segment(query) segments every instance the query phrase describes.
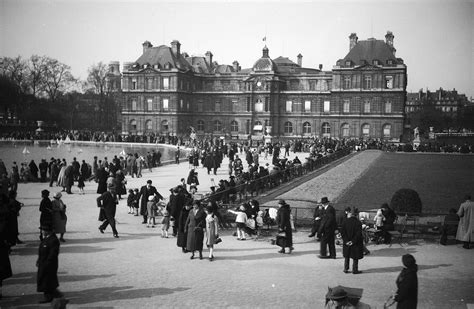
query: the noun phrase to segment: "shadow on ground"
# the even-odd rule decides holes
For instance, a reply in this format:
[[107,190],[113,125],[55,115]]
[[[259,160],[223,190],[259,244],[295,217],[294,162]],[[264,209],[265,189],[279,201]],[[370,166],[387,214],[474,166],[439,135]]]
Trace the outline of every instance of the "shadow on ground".
[[[74,282],[106,278],[115,276],[113,274],[101,275],[69,275],[65,272],[58,272],[58,278],[60,283],[67,282]],[[27,272],[25,273],[20,273],[16,274],[11,278],[7,279],[7,284],[36,284],[37,272]]]
[[[191,289],[186,287],[168,288],[164,288],[160,287],[154,288],[135,289],[131,286],[123,286],[121,287],[107,287],[67,292],[69,291],[62,291],[68,300],[70,305],[78,305],[89,304],[98,302],[122,300],[128,300],[144,298],[149,298],[155,296],[165,295],[185,291]],[[20,308],[39,308],[38,302],[42,299],[41,293],[37,293],[14,297],[9,297],[7,296],[0,302],[1,308],[7,308],[11,307]],[[88,309],[93,307],[87,306]]]
[[[399,272],[401,271],[403,267],[401,266],[398,266],[394,267],[385,267],[379,268],[365,269],[362,274],[375,273],[384,273],[395,272]],[[418,265],[418,270],[425,270],[434,269],[442,267],[448,267],[454,265],[452,264],[439,264],[437,265]]]

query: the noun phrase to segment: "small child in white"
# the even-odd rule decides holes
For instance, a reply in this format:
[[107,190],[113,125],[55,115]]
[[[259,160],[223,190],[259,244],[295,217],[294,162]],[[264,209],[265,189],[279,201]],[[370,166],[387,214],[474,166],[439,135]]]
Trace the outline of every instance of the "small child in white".
[[384,222],[385,218],[383,214],[381,209],[379,209],[376,214],[374,218],[374,225],[377,230],[381,230],[383,225],[383,220]]
[[168,230],[170,226],[170,215],[168,211],[168,210],[165,209],[163,212],[163,217],[161,222],[162,224],[161,233],[161,237],[164,238],[168,238]]
[[237,211],[229,210],[228,211],[232,213],[237,215],[235,221],[237,225],[237,240],[246,240],[245,231],[247,216],[245,212],[246,208],[244,204],[242,204]]
[[147,214],[148,218],[147,227],[148,228],[151,226],[153,228],[155,227],[153,223],[155,219],[156,207],[157,207],[154,199],[154,195],[150,195],[148,198],[147,207]]

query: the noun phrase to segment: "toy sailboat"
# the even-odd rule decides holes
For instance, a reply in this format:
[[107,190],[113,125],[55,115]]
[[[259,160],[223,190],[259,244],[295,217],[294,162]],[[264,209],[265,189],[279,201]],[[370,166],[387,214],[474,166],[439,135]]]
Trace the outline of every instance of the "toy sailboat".
[[51,146],[47,146],[46,150],[47,149],[48,150],[52,150]]
[[64,142],[66,144],[70,144],[71,142],[70,138],[68,137],[70,136],[66,136],[66,138]]
[[82,148],[81,150],[80,148],[78,151],[79,154],[83,152]]
[[24,155],[28,154],[31,152],[25,147],[22,152]]
[[121,156],[125,157],[126,155],[126,153],[124,149],[118,154]]

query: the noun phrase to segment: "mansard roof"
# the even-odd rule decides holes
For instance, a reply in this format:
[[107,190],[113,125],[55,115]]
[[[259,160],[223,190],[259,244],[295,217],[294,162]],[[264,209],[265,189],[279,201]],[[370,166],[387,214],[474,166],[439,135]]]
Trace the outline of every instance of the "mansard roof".
[[207,63],[206,58],[203,56],[193,56],[189,57],[186,57],[185,60],[192,66],[192,70],[196,73],[205,73],[207,74],[211,73],[212,69],[209,63]]
[[136,61],[140,66],[147,64],[154,66],[154,65],[158,64],[161,68],[168,64],[170,65],[170,68],[175,68],[183,70],[187,70],[191,69],[189,63],[182,57],[176,57],[173,53],[172,49],[165,45],[160,45],[160,46],[148,48]]
[[367,63],[373,63],[374,60],[378,60],[382,65],[386,65],[388,62],[388,60],[392,60],[394,64],[402,64],[403,60],[399,58],[396,58],[389,45],[385,41],[381,40],[377,40],[373,38],[367,39],[369,40],[358,41],[355,45],[349,52],[342,60],[344,62],[340,65],[345,66],[346,61],[351,61],[355,65],[359,65],[364,64],[364,60]]
[[227,65],[218,65],[214,67],[213,72],[214,73],[220,73],[218,74],[226,73],[230,73],[234,72],[234,70],[233,66]]

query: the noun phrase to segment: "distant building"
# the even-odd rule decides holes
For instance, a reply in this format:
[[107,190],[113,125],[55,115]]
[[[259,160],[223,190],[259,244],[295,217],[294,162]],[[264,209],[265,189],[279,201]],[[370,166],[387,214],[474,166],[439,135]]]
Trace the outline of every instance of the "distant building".
[[[348,54],[337,62],[331,71],[323,71],[321,65],[317,68],[307,68],[303,66],[303,56],[298,54],[296,63],[285,57],[271,58],[267,46],[263,47],[262,54],[251,68],[242,69],[236,60],[230,65],[221,65],[214,61],[212,52],[208,51],[204,56],[190,56],[181,50],[181,44],[175,40],[168,46],[163,45],[155,47],[148,41],[143,43],[143,53],[136,61],[124,63],[122,74],[117,62],[111,63],[109,81],[121,96],[122,107],[121,111],[122,133],[141,135],[151,133],[166,135],[188,135],[192,126],[198,136],[226,136],[236,139],[262,139],[265,134],[278,137],[296,138],[318,136],[345,138],[359,137],[388,139],[399,138],[403,132],[404,108],[406,97],[407,69],[402,59],[396,57],[392,33],[388,31],[384,41],[373,39],[359,42],[354,32],[349,38],[350,48]],[[117,87],[121,77],[121,88]]]

